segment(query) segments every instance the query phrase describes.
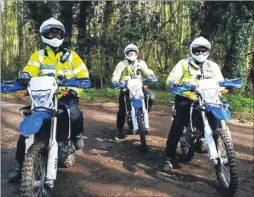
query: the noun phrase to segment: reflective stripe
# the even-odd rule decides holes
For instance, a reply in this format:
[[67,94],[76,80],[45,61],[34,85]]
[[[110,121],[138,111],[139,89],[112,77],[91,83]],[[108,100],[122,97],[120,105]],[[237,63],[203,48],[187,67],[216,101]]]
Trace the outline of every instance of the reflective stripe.
[[55,70],[53,69],[41,69],[41,71],[40,72],[44,74],[54,73],[55,75]]
[[67,75],[65,74],[73,75],[73,72],[70,70],[59,70],[58,73],[60,75]]
[[72,53],[71,53],[68,58],[68,60],[72,65],[73,58]]
[[70,53],[68,60],[70,62],[71,72],[72,72],[71,75],[74,75],[73,70],[73,66],[72,68],[73,61],[72,63],[73,59],[73,56],[71,51],[71,55]]
[[39,68],[40,68],[40,64],[41,65],[39,62],[32,61],[28,61],[27,65],[30,65],[35,66]]
[[81,70],[86,68],[86,66],[83,62],[80,66],[73,71],[74,74],[78,74]]
[[44,50],[42,48],[39,52],[39,62],[42,63],[43,62]]

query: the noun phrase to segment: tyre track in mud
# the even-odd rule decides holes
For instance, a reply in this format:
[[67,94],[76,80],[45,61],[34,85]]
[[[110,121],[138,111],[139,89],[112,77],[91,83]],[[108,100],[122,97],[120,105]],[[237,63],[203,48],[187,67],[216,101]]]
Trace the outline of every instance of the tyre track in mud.
[[[161,171],[164,158],[164,152],[168,131],[171,125],[171,119],[167,113],[163,112],[151,112],[150,117],[151,134],[147,137],[147,143],[150,147],[149,153],[145,155],[141,154],[139,143],[139,135],[130,135],[124,140],[120,142],[116,142],[112,139],[115,133],[115,121],[116,109],[108,109],[95,107],[91,107],[80,105],[84,115],[85,133],[85,146],[82,151],[77,151],[76,163],[71,169],[59,169],[56,183],[52,195],[55,196],[113,196],[219,196],[218,182],[216,181],[215,172],[208,160],[206,154],[198,154],[192,162],[183,164],[183,169],[179,170],[175,170],[168,174]],[[15,166],[14,155],[15,157],[15,148],[18,135],[16,131],[21,119],[18,109],[24,105],[1,101],[1,182],[2,196],[19,196],[19,184],[8,184],[7,177],[10,169]],[[238,160],[238,167],[240,183],[237,196],[253,196],[253,183],[254,174],[253,167],[254,162],[253,151],[253,129],[234,126],[230,126]]]

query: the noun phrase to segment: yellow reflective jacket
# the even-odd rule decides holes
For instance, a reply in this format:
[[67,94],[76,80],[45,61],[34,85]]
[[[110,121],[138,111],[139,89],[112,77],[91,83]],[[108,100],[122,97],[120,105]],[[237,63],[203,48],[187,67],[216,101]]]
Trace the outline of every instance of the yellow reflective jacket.
[[[168,86],[169,88],[170,81],[175,80],[180,84],[184,82],[186,82],[194,84],[200,79],[197,77],[201,75],[201,71],[190,64],[190,58],[186,58],[179,61],[170,73],[166,81],[167,88]],[[203,64],[204,76],[206,76],[215,79],[219,82],[224,80],[224,78],[222,74],[218,65],[214,62],[210,60],[208,60]],[[181,95],[193,100],[197,100],[197,96],[192,92],[185,92]]]
[[[56,76],[61,75],[65,75],[67,79],[74,77],[77,78],[88,78],[89,76],[88,70],[86,66],[76,52],[72,51],[68,51],[70,52],[68,57],[65,62],[62,63],[61,60],[65,54],[67,55],[66,51],[65,50],[63,55],[63,51],[59,51],[59,52],[55,54],[55,52],[48,46],[45,47],[47,48],[39,50],[32,54],[27,64],[24,68],[23,71],[29,72],[29,73],[32,77],[41,76],[42,76],[49,73],[54,73],[55,75]],[[74,89],[80,94],[83,90],[81,89],[75,88],[71,88]]]
[[145,78],[149,75],[152,74],[154,75],[154,72],[148,68],[147,64],[142,60],[136,60],[132,65],[127,62],[129,61],[126,60],[122,60],[124,61],[119,62],[116,67],[113,74],[112,81],[112,82],[117,81],[127,82],[130,79],[131,75],[134,75],[139,77],[140,79]]

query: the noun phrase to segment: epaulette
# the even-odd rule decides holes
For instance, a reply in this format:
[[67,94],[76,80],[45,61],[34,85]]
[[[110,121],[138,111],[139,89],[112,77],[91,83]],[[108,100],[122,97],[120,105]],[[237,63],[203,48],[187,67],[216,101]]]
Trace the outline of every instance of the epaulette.
[[67,60],[71,53],[71,50],[64,48],[63,50],[63,54],[60,59],[60,62],[63,63]]

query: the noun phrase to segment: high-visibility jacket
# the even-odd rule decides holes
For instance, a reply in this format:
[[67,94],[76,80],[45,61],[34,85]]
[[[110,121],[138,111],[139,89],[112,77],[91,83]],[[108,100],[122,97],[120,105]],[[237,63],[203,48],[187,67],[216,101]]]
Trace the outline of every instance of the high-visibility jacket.
[[[166,81],[166,84],[168,88],[169,86],[171,81],[174,80],[178,82],[180,84],[186,82],[194,84],[198,81],[200,76],[201,76],[201,69],[199,69],[193,66],[190,62],[191,58],[187,58],[179,61],[170,73]],[[224,78],[222,74],[218,65],[214,62],[210,60],[206,60],[203,65],[203,72],[205,77],[209,77],[210,78],[215,79],[219,82],[224,81]],[[196,100],[197,96],[192,92],[185,92],[181,95],[187,97],[192,100]]]
[[132,64],[129,64],[127,60],[122,60],[124,61],[119,62],[116,67],[113,74],[112,81],[112,82],[119,81],[126,82],[130,79],[132,75],[137,76],[141,79],[146,78],[148,75],[153,74],[154,76],[154,72],[148,68],[147,64],[142,60],[134,60],[136,61]]
[[[29,72],[29,73],[32,77],[41,76],[42,76],[49,73],[54,73],[55,75],[56,76],[61,75],[65,75],[67,79],[74,77],[75,78],[88,78],[89,76],[88,70],[86,66],[77,53],[73,51],[63,50],[62,50],[55,54],[55,52],[48,46],[45,47],[47,48],[39,50],[32,54],[27,64],[24,68],[23,71]],[[61,61],[65,55],[68,56],[66,60],[61,62]],[[71,89],[75,89],[79,94],[81,91],[81,89],[73,88]]]

